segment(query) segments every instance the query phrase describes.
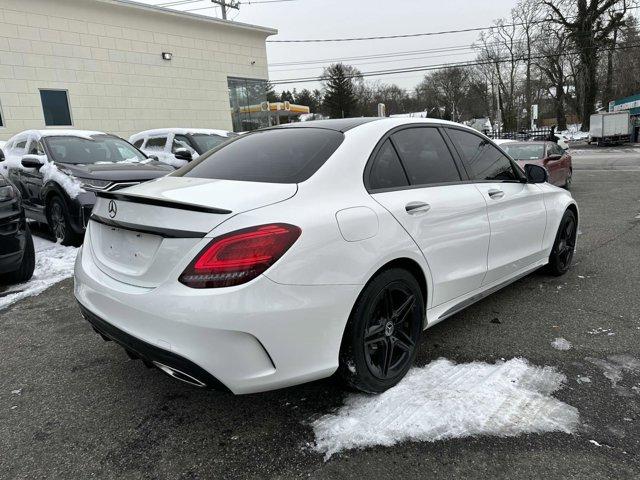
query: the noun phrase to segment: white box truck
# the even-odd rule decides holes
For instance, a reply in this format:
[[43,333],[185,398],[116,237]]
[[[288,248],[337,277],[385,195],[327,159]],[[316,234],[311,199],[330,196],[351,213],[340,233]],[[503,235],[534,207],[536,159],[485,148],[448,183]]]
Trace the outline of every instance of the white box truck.
[[620,112],[599,113],[591,115],[590,120],[590,128],[589,143],[595,143],[602,145],[620,143],[626,143],[630,141],[630,116],[629,111],[618,111]]

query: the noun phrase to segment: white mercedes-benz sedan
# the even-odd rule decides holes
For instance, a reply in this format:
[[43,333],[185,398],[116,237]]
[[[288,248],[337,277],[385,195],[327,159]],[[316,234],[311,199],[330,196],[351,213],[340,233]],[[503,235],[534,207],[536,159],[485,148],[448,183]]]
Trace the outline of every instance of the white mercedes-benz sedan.
[[75,267],[75,294],[83,313],[99,334],[123,346],[129,355],[192,385],[227,389],[237,394],[280,388],[337,374],[348,386],[367,392],[381,392],[399,382],[410,368],[423,330],[542,266],[557,276],[568,271],[576,244],[579,211],[570,193],[547,183],[546,169],[530,164],[525,171],[483,135],[465,126],[444,121],[404,118],[363,118],[304,122],[257,131],[231,139],[168,176],[120,191],[99,193]]

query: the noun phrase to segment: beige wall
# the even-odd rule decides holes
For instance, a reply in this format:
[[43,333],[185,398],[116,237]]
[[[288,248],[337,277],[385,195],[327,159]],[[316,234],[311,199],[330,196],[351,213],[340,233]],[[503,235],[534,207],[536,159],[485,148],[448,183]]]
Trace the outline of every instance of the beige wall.
[[[45,127],[39,89],[68,89],[74,127],[115,133],[125,137],[145,129],[170,126],[201,127],[231,129],[231,121],[227,77],[268,78],[265,40],[274,30],[214,20],[202,20],[181,14],[167,13],[112,0],[0,0],[0,101],[5,127],[0,129],[0,140],[5,140],[21,130]],[[161,60],[161,52],[173,53],[172,61]]]

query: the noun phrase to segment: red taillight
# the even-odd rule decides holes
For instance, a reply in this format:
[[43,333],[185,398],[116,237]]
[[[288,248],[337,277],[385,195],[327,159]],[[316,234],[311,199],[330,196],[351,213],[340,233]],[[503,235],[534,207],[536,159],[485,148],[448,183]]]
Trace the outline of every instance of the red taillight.
[[288,224],[269,224],[244,229],[228,233],[212,240],[200,253],[181,275],[178,281],[192,288],[207,288],[226,287],[246,283],[264,272],[284,254],[293,244],[301,234],[301,228]]

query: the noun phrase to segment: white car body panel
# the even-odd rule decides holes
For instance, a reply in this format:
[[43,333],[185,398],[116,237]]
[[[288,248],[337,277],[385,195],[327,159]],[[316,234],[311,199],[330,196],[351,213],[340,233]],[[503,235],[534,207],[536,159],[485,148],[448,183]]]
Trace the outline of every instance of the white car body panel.
[[[570,193],[547,184],[468,182],[369,194],[363,182],[363,171],[378,141],[395,126],[449,123],[427,119],[398,118],[373,121],[346,131],[343,142],[320,169],[307,180],[297,184],[272,184],[171,176],[119,191],[124,197],[116,199],[118,221],[143,227],[202,232],[201,238],[160,238],[152,234],[124,233],[119,229],[91,221],[76,263],[75,296],[83,307],[130,335],[192,361],[218,379],[234,393],[250,393],[288,386],[328,376],[336,370],[342,335],[352,309],[363,288],[380,269],[392,262],[409,262],[422,272],[426,299],[426,328],[547,262],[562,215],[573,202]],[[300,227],[303,233],[285,254],[263,274],[245,284],[222,288],[191,289],[176,279],[212,238],[247,227],[272,223],[287,223]],[[228,210],[232,213],[197,212],[173,208],[172,202]],[[418,215],[408,215],[404,206],[414,200],[430,204],[430,210]],[[93,213],[106,218],[109,214],[109,198],[99,198]],[[136,198],[170,202],[162,205],[135,203]],[[501,189],[505,195],[497,200],[488,196],[491,189]]]

